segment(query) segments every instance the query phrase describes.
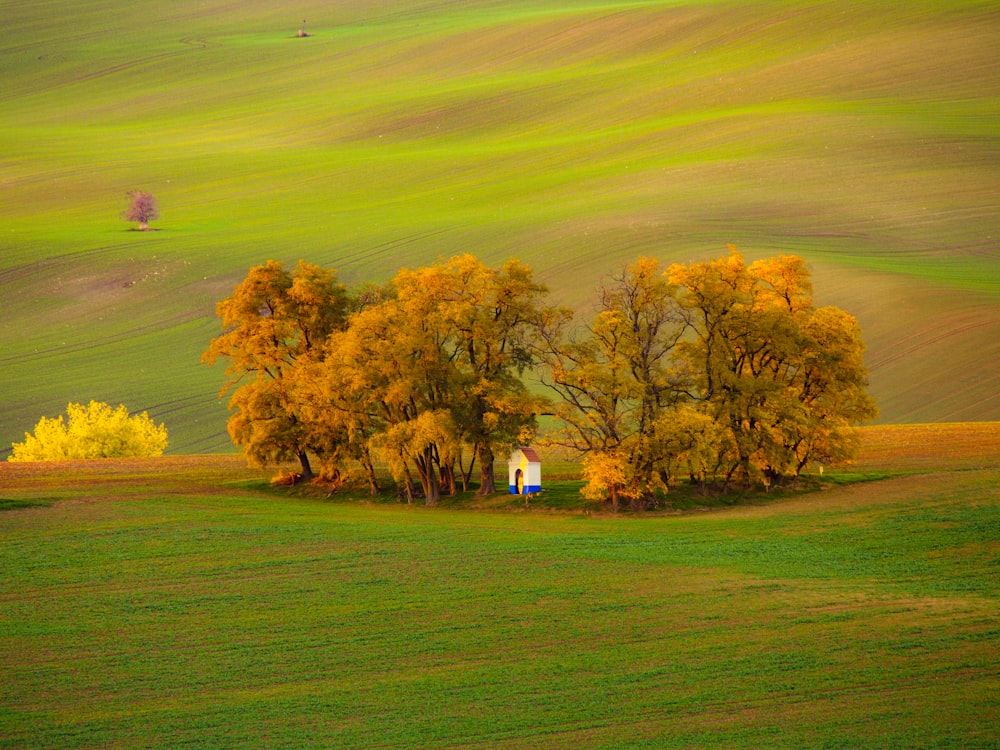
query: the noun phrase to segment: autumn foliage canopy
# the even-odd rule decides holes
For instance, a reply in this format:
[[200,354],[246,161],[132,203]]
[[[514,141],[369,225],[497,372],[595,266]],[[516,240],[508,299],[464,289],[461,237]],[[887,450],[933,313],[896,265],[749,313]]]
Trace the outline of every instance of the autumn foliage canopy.
[[[254,268],[218,309],[224,330],[203,355],[205,363],[228,359],[225,393],[231,391],[229,432],[258,465],[298,458],[305,478],[313,476],[312,456],[326,480],[337,482],[356,474],[378,493],[375,464],[387,465],[405,498],[422,495],[428,503],[468,485],[478,463],[480,493],[494,492],[493,459],[532,439],[581,453],[588,497],[655,505],[679,480],[714,486],[769,484],[798,475],[810,462],[829,463],[849,458],[856,446],[853,426],[877,415],[868,394],[861,336],[855,320],[839,308],[814,306],[808,272],[801,258],[784,255],[747,264],[734,249],[723,259],[661,267],[655,259],[641,257],[603,285],[592,320],[578,321],[571,311],[553,306],[529,267],[514,259],[494,269],[468,254],[417,270],[403,269],[387,286],[348,291],[332,271],[303,262],[290,272],[275,260]],[[540,436],[538,417],[556,417]]]

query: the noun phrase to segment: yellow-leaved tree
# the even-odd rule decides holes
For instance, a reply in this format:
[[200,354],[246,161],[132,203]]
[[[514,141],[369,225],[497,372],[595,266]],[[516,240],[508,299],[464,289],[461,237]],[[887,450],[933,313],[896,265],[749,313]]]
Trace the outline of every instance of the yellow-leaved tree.
[[87,406],[77,403],[68,403],[66,419],[61,415],[56,418],[42,417],[35,428],[34,434],[26,434],[24,442],[14,443],[12,453],[7,459],[11,462],[50,461],[96,458],[131,457],[148,457],[162,455],[167,446],[168,436],[165,424],[156,425],[146,412],[131,416],[124,405],[114,408],[103,402],[91,401]]

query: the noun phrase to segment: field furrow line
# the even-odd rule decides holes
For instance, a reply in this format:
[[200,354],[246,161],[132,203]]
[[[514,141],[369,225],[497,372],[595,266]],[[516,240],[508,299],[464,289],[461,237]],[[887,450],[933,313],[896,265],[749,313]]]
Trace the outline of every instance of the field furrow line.
[[[883,357],[877,361],[869,364],[869,370],[874,371],[911,355],[932,345],[977,329],[996,325],[996,321],[986,320],[980,320],[962,325],[950,325],[946,322],[935,326],[931,326],[921,331],[896,341],[897,345],[906,342],[915,342],[904,348],[896,350],[893,354]],[[965,316],[967,319],[972,316]]]
[[36,95],[74,86],[81,83],[111,76],[122,72],[141,67],[150,63],[172,58],[186,54],[193,50],[199,51],[205,49],[209,46],[206,41],[189,38],[185,38],[178,41],[184,48],[180,50],[169,51],[143,57],[139,57],[86,73],[81,73],[47,85],[35,86],[26,91],[9,90],[6,95],[0,93],[0,102],[14,100],[26,95]]
[[391,251],[402,248],[451,232],[453,228],[441,228],[410,234],[380,243],[352,253],[343,254],[338,256],[338,263],[342,268],[360,264],[373,259],[379,259],[387,256]]
[[0,365],[22,364],[26,362],[33,362],[66,355],[95,350],[155,332],[166,330],[205,317],[196,311],[185,312],[160,321],[129,329],[116,334],[97,339],[90,339],[78,342],[35,351],[31,353],[16,355],[0,359]]
[[40,274],[76,264],[91,262],[105,256],[111,256],[128,248],[141,245],[138,241],[119,245],[95,247],[35,260],[29,263],[13,266],[0,270],[0,284],[7,284],[19,281]]
[[[972,398],[970,394],[984,388],[984,381],[972,382],[957,388],[953,379],[948,389],[939,391],[937,397],[922,400],[919,405],[920,412],[950,401],[960,401],[961,405],[950,410],[940,412],[941,421],[946,422],[958,417],[959,421],[967,415],[976,413],[976,406],[988,404],[1000,397],[1000,388],[994,389],[989,395],[979,398]],[[990,382],[1000,379],[1000,373],[994,372],[986,382]],[[900,415],[901,421],[919,411],[915,410]],[[987,409],[982,413],[988,413]]]

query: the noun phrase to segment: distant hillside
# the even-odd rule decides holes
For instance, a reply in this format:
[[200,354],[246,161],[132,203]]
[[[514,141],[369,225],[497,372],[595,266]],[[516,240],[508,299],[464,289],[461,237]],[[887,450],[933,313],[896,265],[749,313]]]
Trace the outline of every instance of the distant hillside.
[[[993,2],[753,2],[480,0],[299,2],[293,11],[267,0],[4,4],[0,38],[0,280],[0,451],[71,400],[121,402],[168,424],[173,453],[229,450],[225,405],[216,399],[223,373],[199,366],[199,355],[218,328],[212,309],[255,263],[303,258],[337,268],[347,283],[386,279],[401,265],[420,265],[454,253],[471,251],[492,264],[514,255],[532,264],[562,302],[584,306],[601,278],[642,253],[684,261],[717,256],[732,242],[750,258],[777,253],[800,253],[814,269],[818,301],[843,307],[858,317],[865,332],[873,391],[885,422],[1000,420],[1000,22]],[[118,217],[132,188],[153,192],[163,213],[153,232],[137,233]],[[304,17],[310,37],[295,38]]]

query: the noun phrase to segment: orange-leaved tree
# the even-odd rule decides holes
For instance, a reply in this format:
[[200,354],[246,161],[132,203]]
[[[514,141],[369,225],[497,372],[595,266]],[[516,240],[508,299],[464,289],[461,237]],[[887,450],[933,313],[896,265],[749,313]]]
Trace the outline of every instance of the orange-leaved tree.
[[514,258],[498,268],[489,267],[467,253],[426,270],[442,281],[447,292],[437,305],[436,316],[441,331],[448,334],[446,346],[449,358],[455,370],[454,381],[457,390],[451,411],[464,440],[473,446],[473,462],[478,461],[480,470],[480,496],[495,493],[494,463],[496,455],[530,441],[536,430],[536,415],[543,407],[538,397],[530,393],[522,379],[523,371],[533,363],[532,352],[536,347],[542,325],[554,312],[545,302],[546,288],[535,280],[532,269]]
[[759,480],[768,485],[775,479],[799,474],[809,461],[833,461],[850,456],[854,443],[854,426],[877,415],[876,406],[867,393],[867,372],[863,360],[864,345],[855,319],[835,307],[815,308],[809,272],[798,256],[779,256],[756,261],[748,266],[733,247],[728,256],[706,262],[671,266],[667,274],[691,323],[691,333],[678,349],[685,367],[696,376],[692,394],[700,410],[714,419],[721,432],[718,463],[726,481],[734,479],[748,485]]
[[[374,454],[384,459],[408,498],[413,498],[416,480],[427,503],[432,504],[443,494],[455,493],[459,482],[467,487],[475,461],[480,462],[480,495],[495,492],[494,455],[534,435],[538,399],[529,393],[519,374],[530,363],[529,342],[537,325],[545,289],[533,280],[530,268],[514,260],[495,269],[466,254],[422,268],[399,270],[389,288],[366,296],[344,331],[329,339],[325,356],[307,379],[312,387],[311,417],[326,425],[325,432],[344,431],[350,435],[348,456],[360,457],[363,464]],[[464,449],[471,448],[472,459],[465,465]]]
[[396,479],[403,483],[408,500],[414,498],[414,470],[427,504],[434,504],[440,498],[442,481],[446,492],[453,490],[453,467],[460,438],[449,410],[455,399],[455,375],[446,350],[447,333],[440,330],[435,310],[446,290],[430,274],[403,270],[397,276],[389,294],[351,316],[348,328],[332,341],[321,369],[327,371],[326,378],[337,386],[328,390],[337,397],[329,402],[333,411],[343,404],[349,418],[364,429],[370,450],[385,461]]
[[229,297],[216,305],[225,332],[213,340],[201,359],[210,366],[220,357],[228,358],[227,379],[220,396],[232,390],[228,428],[231,436],[253,463],[264,465],[291,459],[298,459],[304,478],[314,476],[308,453],[319,451],[328,440],[327,436],[317,434],[315,424],[303,418],[304,400],[301,379],[306,363],[323,355],[325,342],[330,335],[346,325],[348,295],[333,271],[302,261],[289,273],[280,262],[272,261],[253,267]]
[[666,457],[657,442],[660,418],[684,399],[688,386],[687,372],[678,368],[673,355],[687,327],[686,319],[673,298],[673,291],[656,259],[642,258],[627,266],[601,289],[598,311],[591,323],[576,336],[566,334],[567,317],[551,317],[553,324],[543,328],[544,343],[539,352],[544,365],[541,381],[558,396],[556,411],[563,427],[547,436],[550,443],[571,447],[584,454],[589,497],[605,492],[616,508],[619,497],[635,501],[652,496],[665,486],[666,479],[661,468]]

